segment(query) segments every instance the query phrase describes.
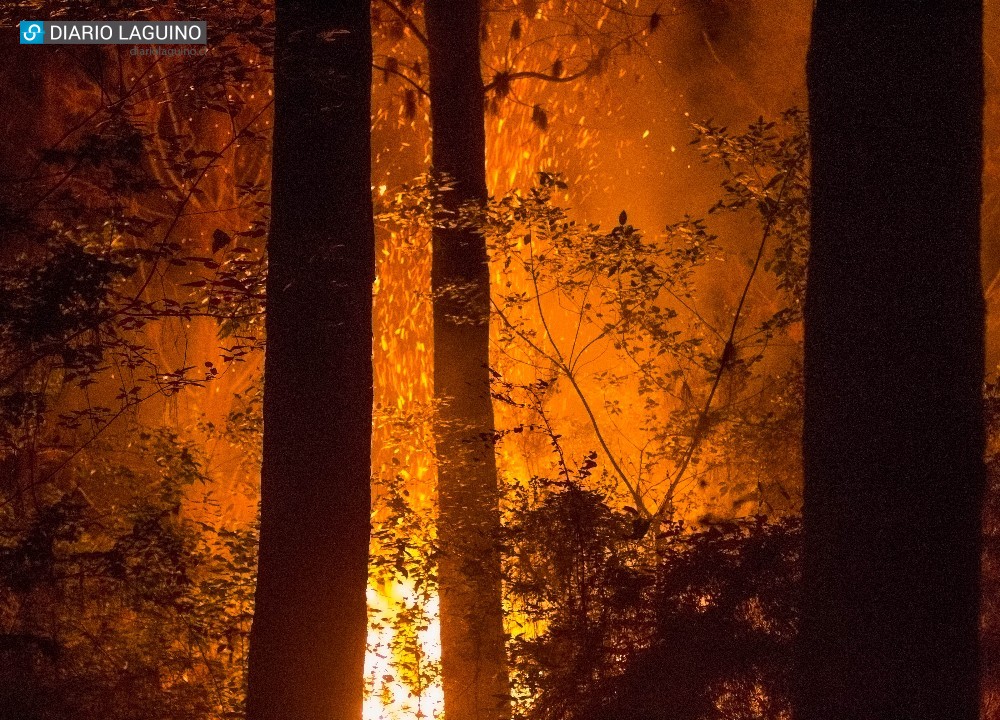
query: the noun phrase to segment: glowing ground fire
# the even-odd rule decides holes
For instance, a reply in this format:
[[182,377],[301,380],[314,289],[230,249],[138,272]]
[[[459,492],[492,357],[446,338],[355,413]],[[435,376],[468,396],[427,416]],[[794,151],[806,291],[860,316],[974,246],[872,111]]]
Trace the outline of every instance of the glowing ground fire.
[[[440,682],[435,681],[422,688],[414,687],[401,679],[397,665],[398,631],[384,621],[400,610],[399,606],[416,601],[413,585],[406,583],[399,583],[381,591],[370,586],[368,590],[368,599],[370,620],[365,671],[367,696],[364,705],[364,720],[439,717],[443,709],[443,694]],[[439,663],[441,651],[437,601],[435,597],[426,608],[430,621],[425,629],[417,630],[413,639],[418,644],[417,653],[429,666]]]

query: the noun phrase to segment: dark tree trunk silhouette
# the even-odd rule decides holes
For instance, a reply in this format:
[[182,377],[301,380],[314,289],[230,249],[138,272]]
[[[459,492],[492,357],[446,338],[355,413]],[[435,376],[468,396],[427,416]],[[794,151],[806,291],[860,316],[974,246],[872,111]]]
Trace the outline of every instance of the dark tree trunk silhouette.
[[981,1],[938,3],[895,2],[866,4],[843,0],[819,0],[815,10],[808,72],[813,158],[812,244],[805,316],[805,598],[798,720],[972,720],[978,716],[977,632],[979,599],[980,506],[984,473],[982,404],[984,315],[979,263],[983,81]]
[[[434,381],[436,397],[442,402],[436,425],[439,495],[439,541],[443,551],[439,566],[442,672],[446,716],[451,720],[488,720],[509,716],[499,557],[497,544],[499,525],[498,492],[494,445],[494,420],[490,390],[489,361],[490,278],[485,239],[479,232],[467,228],[435,229],[433,239],[432,285],[434,293]],[[484,93],[480,67],[480,2],[471,0],[427,0],[425,7],[429,57],[433,168],[449,177],[455,188],[444,193],[443,205],[452,210],[466,203],[484,203],[487,197],[485,166]]]
[[987,469],[983,506],[983,551],[981,588],[980,669],[982,685],[982,719],[993,720],[1000,715],[1000,456],[997,452],[995,439],[992,435],[1000,424],[1000,397],[997,386],[993,384],[987,388],[985,405],[986,423],[988,434],[986,461]]
[[260,560],[249,666],[248,719],[253,720],[360,720],[362,713],[368,547],[370,531],[370,447],[372,408],[372,283],[374,275],[374,236],[370,178],[370,135],[371,50],[370,1],[278,0],[277,11],[272,207],[268,254],[267,304]]

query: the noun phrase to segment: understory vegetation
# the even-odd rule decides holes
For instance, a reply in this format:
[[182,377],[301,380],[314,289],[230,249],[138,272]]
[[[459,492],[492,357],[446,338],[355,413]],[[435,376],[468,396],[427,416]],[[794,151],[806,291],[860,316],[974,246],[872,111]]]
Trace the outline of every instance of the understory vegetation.
[[[804,118],[790,111],[780,125],[761,121],[739,135],[708,124],[697,127],[696,143],[726,173],[722,196],[710,214],[741,213],[758,233],[749,272],[787,298],[775,307],[750,306],[747,288],[728,297],[734,304],[711,321],[697,311],[699,288],[715,265],[747,254],[713,235],[706,219],[687,217],[649,240],[623,216],[610,231],[575,221],[555,200],[566,187],[559,175],[542,174],[535,188],[498,197],[484,215],[456,217],[455,223],[477,222],[506,281],[494,294],[497,353],[493,398],[503,418],[498,431],[505,485],[503,551],[510,636],[509,651],[518,714],[534,719],[658,715],[641,688],[671,684],[674,717],[781,717],[787,710],[787,647],[794,635],[798,529],[794,519],[798,481],[786,448],[795,446],[799,408],[795,344],[805,260]],[[139,409],[158,399],[208,392],[223,366],[162,368],[150,339],[169,323],[209,315],[218,323],[230,365],[251,361],[263,344],[259,321],[265,264],[252,247],[261,233],[215,233],[210,254],[192,257],[171,243],[144,247],[114,223],[53,226],[0,277],[0,330],[4,337],[2,416],[5,472],[0,520],[0,585],[3,595],[0,691],[8,718],[237,718],[242,713],[256,548],[254,513],[224,508],[204,441],[226,442],[253,473],[260,457],[260,380],[252,382],[223,427],[205,423],[186,435],[149,423]],[[407,587],[406,597],[371,622],[392,632],[381,651],[415,707],[439,678],[424,638],[434,619],[436,546],[433,507],[410,490],[405,472],[378,474],[372,572],[374,585]],[[401,190],[382,211],[388,226],[429,227],[438,184],[427,181]],[[137,293],[150,264],[202,268],[181,299]],[[641,430],[644,451],[632,456],[615,420],[625,418]],[[566,396],[583,408],[587,422],[556,408]],[[790,338],[793,349],[772,362],[768,345]],[[573,341],[562,347],[553,326],[572,329]],[[389,413],[380,422],[421,424]],[[114,403],[100,400],[115,383]],[[616,362],[586,363],[610,353]]]
[[[559,204],[567,185],[556,173],[542,173],[535,187],[499,196],[484,213],[456,216],[454,223],[474,223],[488,238],[495,272],[493,389],[502,480],[504,588],[515,713],[526,720],[601,719],[745,720],[789,717],[789,678],[798,607],[801,381],[799,360],[808,214],[805,117],[791,110],[775,123],[761,120],[739,133],[707,123],[696,126],[695,143],[724,178],[716,205],[647,237],[622,214],[611,230],[581,222]],[[247,477],[258,471],[261,428],[259,367],[224,424],[203,423],[186,434],[150,421],[142,406],[209,391],[230,366],[259,364],[264,260],[260,249],[261,225],[241,234],[217,230],[208,254],[191,255],[171,242],[144,247],[139,228],[110,221],[43,228],[42,238],[0,274],[0,463],[0,716],[25,720],[235,719],[242,716],[257,544],[253,490],[235,513],[207,445],[222,443]],[[437,661],[426,639],[435,615],[437,542],[433,507],[400,460],[376,471],[371,586],[406,590],[372,613],[371,652],[386,658],[392,671],[370,681],[371,693],[397,693],[416,712],[439,680]],[[217,325],[225,363],[162,367],[152,341],[165,325],[207,316]],[[434,221],[435,195],[448,189],[438,178],[392,192],[379,217],[386,227],[424,233]],[[150,263],[199,269],[183,297],[153,297],[145,292]],[[377,420],[399,444],[426,436],[429,416],[381,407]],[[740,232],[721,239],[712,229],[722,216]]]

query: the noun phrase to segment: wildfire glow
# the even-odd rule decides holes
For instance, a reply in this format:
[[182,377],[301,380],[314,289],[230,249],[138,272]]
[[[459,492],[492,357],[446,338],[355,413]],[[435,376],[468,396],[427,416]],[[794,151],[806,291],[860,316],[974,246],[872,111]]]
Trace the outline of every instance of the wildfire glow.
[[[426,628],[417,630],[415,634],[416,647],[409,647],[402,654],[400,646],[406,644],[389,622],[392,616],[408,606],[420,601],[410,583],[399,583],[381,590],[370,586],[367,593],[370,619],[365,674],[368,693],[364,705],[364,720],[374,720],[412,718],[433,718],[441,715],[443,708],[443,694],[440,682],[436,680],[422,688],[411,682],[405,682],[400,676],[400,665],[406,663],[412,665],[415,657],[429,666],[438,664],[441,653],[437,598],[432,599],[425,609],[429,621]],[[401,654],[408,655],[407,661],[402,660]]]

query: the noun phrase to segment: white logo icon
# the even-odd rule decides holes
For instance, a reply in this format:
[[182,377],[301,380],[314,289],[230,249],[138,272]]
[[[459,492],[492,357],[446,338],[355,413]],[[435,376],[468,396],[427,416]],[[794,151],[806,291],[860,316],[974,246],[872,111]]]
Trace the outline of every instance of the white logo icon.
[[24,40],[28,42],[32,42],[43,32],[41,26],[37,24],[32,24],[25,30],[22,33]]

